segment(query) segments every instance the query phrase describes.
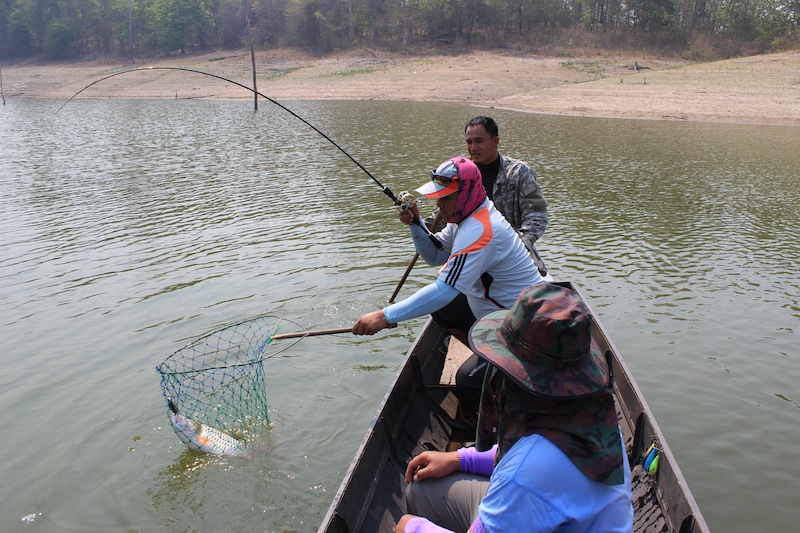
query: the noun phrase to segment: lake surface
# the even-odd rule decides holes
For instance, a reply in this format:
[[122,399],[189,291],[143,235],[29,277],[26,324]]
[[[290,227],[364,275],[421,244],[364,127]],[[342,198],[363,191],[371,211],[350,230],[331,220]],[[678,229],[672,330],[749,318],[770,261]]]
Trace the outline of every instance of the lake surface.
[[[57,112],[63,101],[11,99],[0,110],[0,365],[0,531],[315,531],[404,355],[422,325],[422,318],[369,338],[338,335],[308,338],[265,362],[271,429],[256,457],[219,459],[190,453],[170,428],[155,366],[191,340],[227,324],[264,314],[282,316],[312,330],[348,326],[361,314],[385,305],[415,250],[378,184],[329,142],[280,108],[263,101],[255,113],[251,102],[74,100]],[[529,161],[538,172],[549,206],[550,224],[538,248],[556,277],[579,283],[633,371],[713,531],[787,531],[796,528],[800,467],[790,454],[800,436],[800,278],[800,128],[769,127],[555,117],[490,110],[501,126],[501,151]],[[463,153],[463,125],[482,110],[458,105],[376,102],[283,102],[332,138],[394,193],[420,185],[443,159]],[[400,299],[431,280],[435,269],[418,264],[400,294]]]

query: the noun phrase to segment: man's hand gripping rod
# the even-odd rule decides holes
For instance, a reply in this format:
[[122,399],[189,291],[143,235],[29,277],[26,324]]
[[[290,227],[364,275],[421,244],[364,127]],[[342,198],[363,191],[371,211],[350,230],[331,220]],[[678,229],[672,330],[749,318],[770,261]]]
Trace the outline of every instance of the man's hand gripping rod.
[[[409,209],[417,203],[415,198],[408,191],[401,191],[396,198],[387,187],[384,187],[384,193],[390,196],[398,209],[403,210]],[[443,247],[442,243],[438,240],[428,227],[417,215],[412,212],[413,220],[414,223],[424,229],[428,237],[438,249],[442,249]]]

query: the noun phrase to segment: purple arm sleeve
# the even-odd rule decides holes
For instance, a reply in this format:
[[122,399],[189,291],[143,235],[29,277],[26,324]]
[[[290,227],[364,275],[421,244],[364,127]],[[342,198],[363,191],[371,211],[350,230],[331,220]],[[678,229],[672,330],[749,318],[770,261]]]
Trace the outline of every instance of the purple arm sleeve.
[[494,461],[497,451],[496,443],[492,448],[483,452],[479,452],[473,447],[458,449],[460,470],[464,472],[481,474],[488,476],[492,474],[494,467]]
[[452,531],[441,527],[422,517],[414,517],[407,522],[404,529],[404,533],[453,533]]
[[482,524],[481,519],[480,521],[480,516],[476,516],[476,517],[471,526],[472,532],[473,533],[486,533],[486,531]]

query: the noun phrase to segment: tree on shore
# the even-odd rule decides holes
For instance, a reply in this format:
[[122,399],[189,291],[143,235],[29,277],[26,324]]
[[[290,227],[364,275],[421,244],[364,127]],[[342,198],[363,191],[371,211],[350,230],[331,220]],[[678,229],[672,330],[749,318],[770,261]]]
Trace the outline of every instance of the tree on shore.
[[139,58],[166,53],[241,47],[247,40],[246,19],[257,48],[292,46],[323,53],[360,46],[379,47],[394,50],[425,46],[514,47],[531,50],[541,46],[638,47],[701,56],[706,48],[720,56],[770,51],[800,46],[800,0],[379,0],[58,0],[0,0],[0,59],[36,56],[57,59],[103,56],[132,57],[132,47]]

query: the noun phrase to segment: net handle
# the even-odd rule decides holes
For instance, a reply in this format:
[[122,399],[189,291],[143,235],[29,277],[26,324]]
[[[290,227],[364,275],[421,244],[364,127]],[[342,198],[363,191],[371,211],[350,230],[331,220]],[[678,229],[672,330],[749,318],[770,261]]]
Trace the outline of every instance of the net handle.
[[[333,334],[352,333],[352,327],[343,327],[341,328],[327,329],[295,332],[273,335],[271,339],[274,340],[279,340],[289,338],[293,338],[311,336],[316,336]],[[389,324],[388,328],[393,328],[397,326],[397,324]]]
[[307,331],[303,331],[288,333],[273,335],[271,340],[276,340],[309,336],[314,336],[347,333],[352,333],[352,327],[344,327],[342,328],[328,329]]

